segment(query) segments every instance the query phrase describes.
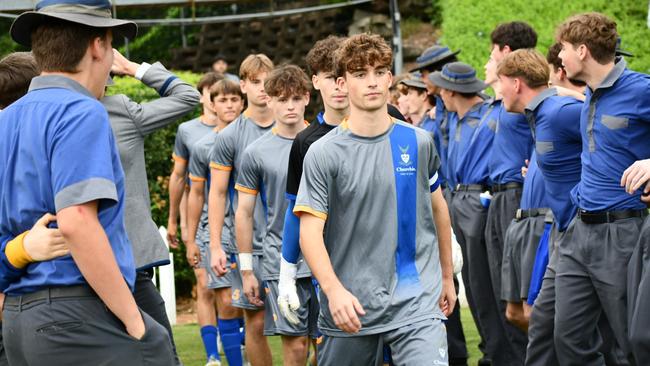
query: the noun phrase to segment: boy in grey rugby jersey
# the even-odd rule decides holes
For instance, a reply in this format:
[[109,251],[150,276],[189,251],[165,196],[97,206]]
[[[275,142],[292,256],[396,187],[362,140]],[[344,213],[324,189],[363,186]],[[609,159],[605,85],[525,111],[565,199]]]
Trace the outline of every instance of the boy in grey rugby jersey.
[[239,202],[236,214],[236,224],[237,242],[241,256],[252,255],[253,214],[258,193],[262,196],[267,224],[263,243],[264,255],[262,270],[262,284],[258,282],[252,271],[242,269],[243,286],[245,295],[251,303],[260,303],[260,292],[263,288],[267,295],[264,301],[265,309],[265,323],[264,334],[268,336],[279,335],[282,337],[284,365],[304,365],[307,359],[308,343],[308,335],[314,336],[316,332],[316,314],[318,308],[315,291],[311,281],[311,275],[305,263],[301,262],[298,267],[296,285],[302,307],[296,311],[298,319],[297,323],[292,323],[282,316],[277,302],[284,215],[288,205],[285,195],[287,172],[286,168],[292,144],[295,136],[307,126],[304,120],[304,110],[309,101],[309,93],[311,86],[305,73],[298,66],[288,65],[274,70],[265,81],[265,89],[270,97],[268,103],[275,120],[275,127],[258,139],[245,150],[235,188],[239,191]]
[[[208,218],[210,229],[210,246],[211,266],[220,277],[228,272],[228,256],[236,258],[237,248],[223,246],[221,240],[225,214],[229,209],[232,214],[237,206],[237,196],[233,194],[231,204],[226,205],[228,190],[235,182],[239,173],[243,152],[248,145],[273,127],[273,118],[267,105],[268,97],[264,89],[264,81],[273,68],[273,62],[264,54],[254,54],[248,56],[240,66],[240,84],[242,92],[247,95],[248,107],[241,116],[219,133],[212,150],[210,163],[211,175],[208,210]],[[244,309],[246,333],[246,352],[252,364],[270,364],[272,360],[271,352],[267,341],[263,334],[264,326],[263,304],[251,304],[243,294],[241,276],[235,274],[232,285],[232,302],[234,306]],[[265,227],[265,218],[262,204],[258,194],[254,223],[253,256],[240,256],[237,266],[241,270],[255,269],[256,276],[261,279],[262,240]]]
[[[189,167],[189,177],[192,182],[188,197],[187,222],[188,236],[192,241],[194,246],[198,244],[200,258],[198,266],[207,271],[208,277],[207,288],[215,292],[217,311],[217,324],[228,364],[234,366],[242,366],[242,358],[240,350],[242,338],[240,327],[243,321],[242,311],[232,306],[231,297],[232,277],[237,273],[232,271],[222,277],[218,277],[210,266],[210,255],[207,198],[210,178],[210,156],[212,148],[219,132],[227,126],[241,114],[243,107],[243,95],[238,84],[226,79],[219,81],[210,88],[210,107],[217,117],[216,126],[212,131],[195,143],[192,149]],[[221,238],[223,245],[230,246],[234,245],[234,235],[233,218],[229,211],[226,215]]]
[[319,327],[324,336],[319,351],[319,365],[381,365],[383,358],[383,345],[389,345],[395,365],[447,365],[446,332],[442,321],[455,305],[456,297],[452,277],[450,222],[446,203],[439,188],[438,174],[439,160],[432,137],[428,133],[391,118],[385,111],[391,80],[392,50],[379,35],[363,34],[349,37],[336,52],[337,83],[349,94],[351,110],[349,119],[329,134],[313,144],[305,159],[303,175],[294,211],[301,216],[300,238],[303,255],[322,287]]

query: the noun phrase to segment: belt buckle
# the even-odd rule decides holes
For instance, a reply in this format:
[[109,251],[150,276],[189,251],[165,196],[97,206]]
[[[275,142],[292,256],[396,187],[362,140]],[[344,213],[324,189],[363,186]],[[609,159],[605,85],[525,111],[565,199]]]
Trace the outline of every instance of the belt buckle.
[[521,220],[522,218],[522,209],[518,208],[516,212],[515,217],[516,220]]

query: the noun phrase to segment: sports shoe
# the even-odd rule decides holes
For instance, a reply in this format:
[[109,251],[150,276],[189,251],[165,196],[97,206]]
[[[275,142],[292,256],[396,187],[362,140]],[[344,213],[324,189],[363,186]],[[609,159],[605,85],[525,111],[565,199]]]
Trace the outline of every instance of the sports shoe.
[[221,362],[212,356],[209,357],[207,364],[206,362],[205,366],[221,366]]

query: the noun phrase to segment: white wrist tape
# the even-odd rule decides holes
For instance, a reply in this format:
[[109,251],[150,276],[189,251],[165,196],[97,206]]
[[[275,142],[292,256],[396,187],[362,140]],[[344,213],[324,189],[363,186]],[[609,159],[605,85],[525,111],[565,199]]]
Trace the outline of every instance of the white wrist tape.
[[239,265],[240,271],[245,271],[249,270],[252,271],[253,269],[253,262],[252,253],[239,253]]

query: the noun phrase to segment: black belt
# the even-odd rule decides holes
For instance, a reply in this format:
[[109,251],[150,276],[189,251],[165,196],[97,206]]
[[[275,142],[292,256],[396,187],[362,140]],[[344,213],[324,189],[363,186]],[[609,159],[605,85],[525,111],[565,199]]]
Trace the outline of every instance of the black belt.
[[645,209],[641,209],[639,210],[625,210],[617,211],[595,212],[591,212],[583,210],[578,210],[578,218],[583,222],[587,224],[596,224],[611,223],[619,220],[638,217],[640,218],[644,217],[648,215],[648,211]]
[[62,298],[87,297],[97,297],[96,293],[88,285],[78,285],[80,286],[57,287],[53,287],[37,291],[29,294],[12,296],[13,295],[7,295],[4,302],[5,306],[23,306],[33,302],[53,299]]
[[505,191],[511,189],[518,189],[523,187],[522,183],[516,182],[508,182],[510,183],[500,184],[496,184],[492,185],[492,193],[495,193]]
[[517,209],[516,213],[515,218],[517,221],[521,220],[525,218],[534,217],[545,215],[550,210],[547,208],[534,208],[532,209],[525,210],[521,209]]
[[490,189],[487,185],[479,184],[457,184],[455,190],[458,191],[465,191],[472,192],[470,191],[483,192]]

